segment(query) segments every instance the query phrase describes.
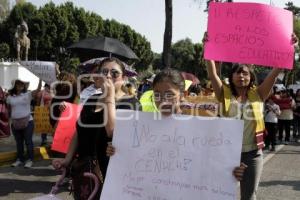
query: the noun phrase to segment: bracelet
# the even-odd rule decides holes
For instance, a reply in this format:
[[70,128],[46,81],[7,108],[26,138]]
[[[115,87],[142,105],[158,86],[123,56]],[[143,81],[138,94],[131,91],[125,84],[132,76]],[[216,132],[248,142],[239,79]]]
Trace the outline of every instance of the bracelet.
[[111,101],[105,101],[104,103],[108,104],[112,104],[115,105],[115,102]]

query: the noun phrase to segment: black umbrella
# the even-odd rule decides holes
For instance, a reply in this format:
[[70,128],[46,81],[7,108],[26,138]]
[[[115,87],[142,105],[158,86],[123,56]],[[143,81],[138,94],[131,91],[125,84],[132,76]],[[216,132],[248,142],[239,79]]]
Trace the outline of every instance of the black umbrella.
[[78,42],[73,44],[66,49],[70,49],[73,52],[77,53],[78,56],[82,58],[83,56],[86,60],[92,58],[104,56],[113,56],[130,59],[139,59],[133,51],[127,46],[123,43],[116,39],[102,36],[96,36],[98,37],[88,38],[84,39]]

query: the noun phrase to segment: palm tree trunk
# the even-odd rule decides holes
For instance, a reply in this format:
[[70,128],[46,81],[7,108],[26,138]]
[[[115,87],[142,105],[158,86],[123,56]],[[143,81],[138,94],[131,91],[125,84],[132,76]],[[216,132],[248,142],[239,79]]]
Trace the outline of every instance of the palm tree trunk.
[[171,51],[172,33],[172,0],[165,0],[165,13],[166,17],[165,24],[164,41],[163,50],[163,64],[164,68],[170,68],[171,66]]

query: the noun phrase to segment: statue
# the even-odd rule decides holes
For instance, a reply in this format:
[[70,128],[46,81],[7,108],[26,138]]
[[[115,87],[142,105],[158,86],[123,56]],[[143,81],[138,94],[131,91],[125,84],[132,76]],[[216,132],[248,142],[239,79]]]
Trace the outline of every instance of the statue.
[[16,47],[17,53],[17,60],[20,61],[23,57],[25,54],[25,59],[27,62],[28,58],[28,51],[30,48],[30,40],[27,36],[29,32],[28,29],[27,23],[23,20],[21,24],[22,25],[18,25],[17,28],[14,38],[14,43]]

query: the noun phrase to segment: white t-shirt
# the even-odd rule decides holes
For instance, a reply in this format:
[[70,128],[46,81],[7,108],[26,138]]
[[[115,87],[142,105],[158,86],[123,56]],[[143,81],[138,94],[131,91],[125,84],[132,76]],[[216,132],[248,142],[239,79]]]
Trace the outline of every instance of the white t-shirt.
[[280,115],[280,107],[276,104],[266,104],[265,107],[265,122],[272,123],[277,123],[278,121],[278,117],[276,113],[279,113]]
[[80,94],[80,104],[84,104],[89,97],[95,94],[101,94],[102,92],[101,88],[97,88],[93,85],[90,85],[90,86],[84,89]]
[[30,120],[32,120],[33,119],[31,115],[31,104],[32,96],[31,92],[25,92],[27,93],[22,93],[18,95],[12,95],[14,96],[9,95],[7,98],[7,104],[9,104],[11,108],[11,117],[12,119],[16,119],[23,118],[30,115]]

